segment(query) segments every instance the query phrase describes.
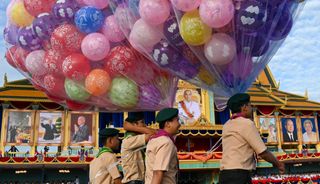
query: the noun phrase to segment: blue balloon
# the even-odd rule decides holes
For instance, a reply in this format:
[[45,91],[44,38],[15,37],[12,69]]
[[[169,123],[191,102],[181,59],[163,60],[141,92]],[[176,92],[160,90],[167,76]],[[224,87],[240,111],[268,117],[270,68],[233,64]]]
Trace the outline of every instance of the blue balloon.
[[140,0],[129,0],[128,5],[129,9],[130,9],[134,16],[139,17],[140,17],[139,10],[139,4]]
[[102,26],[104,22],[105,17],[102,11],[94,7],[90,6],[87,6],[82,8],[76,12],[74,20],[77,28],[82,32],[85,33],[91,33],[96,32],[101,29]]

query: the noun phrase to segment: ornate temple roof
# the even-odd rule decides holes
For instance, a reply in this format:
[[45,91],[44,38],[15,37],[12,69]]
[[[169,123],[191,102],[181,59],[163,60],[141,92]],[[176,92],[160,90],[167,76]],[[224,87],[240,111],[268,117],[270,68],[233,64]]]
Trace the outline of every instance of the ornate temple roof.
[[47,98],[46,94],[34,88],[31,83],[27,79],[23,79],[10,82],[9,83],[6,74],[4,77],[4,82],[3,87],[0,87],[0,101],[13,101],[34,102],[53,102]]
[[276,106],[280,109],[287,110],[298,110],[319,111],[320,109],[320,103],[309,100],[307,93],[303,96],[286,92],[279,90],[280,83],[275,83],[275,79],[270,70],[267,66],[262,73],[258,76],[256,80],[248,90],[248,94],[251,96],[252,104],[255,105]]

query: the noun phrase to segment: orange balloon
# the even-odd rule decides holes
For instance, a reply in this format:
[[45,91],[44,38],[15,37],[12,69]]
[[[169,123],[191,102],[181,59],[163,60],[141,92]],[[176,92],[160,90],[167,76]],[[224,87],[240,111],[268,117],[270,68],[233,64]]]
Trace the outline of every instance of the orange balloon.
[[99,96],[105,94],[109,89],[111,85],[111,80],[109,74],[105,71],[101,69],[95,69],[91,71],[86,78],[85,83],[86,90],[91,94],[95,96]]

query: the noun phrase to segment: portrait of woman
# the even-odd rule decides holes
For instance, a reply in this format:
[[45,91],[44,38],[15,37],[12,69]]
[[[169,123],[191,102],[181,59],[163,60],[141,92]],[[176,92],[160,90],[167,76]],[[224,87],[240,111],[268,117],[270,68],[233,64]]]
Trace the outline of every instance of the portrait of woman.
[[303,118],[301,119],[302,127],[302,135],[303,141],[304,143],[308,143],[317,142],[318,140],[318,136],[316,132],[316,128],[315,126],[314,119],[312,118]]

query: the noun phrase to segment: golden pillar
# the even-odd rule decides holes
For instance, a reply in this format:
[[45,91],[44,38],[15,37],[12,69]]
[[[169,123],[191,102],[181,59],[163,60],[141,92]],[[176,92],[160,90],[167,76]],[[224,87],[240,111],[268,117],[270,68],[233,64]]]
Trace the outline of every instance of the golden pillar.
[[259,124],[257,114],[257,107],[253,107],[253,120],[257,128],[258,126],[259,128]]
[[8,113],[6,108],[2,105],[3,107],[2,120],[1,135],[0,150],[3,155],[5,152],[5,145],[6,139],[5,135],[6,133],[5,131],[7,130],[5,121],[7,120]]
[[99,148],[99,133],[98,135],[99,131],[99,112],[95,112],[94,116],[95,118],[93,122],[94,122],[95,126],[94,125],[95,130],[94,133],[95,131],[94,141],[95,145],[94,143],[94,148],[98,150]]
[[303,149],[302,143],[303,145],[302,135],[299,133],[302,132],[301,121],[301,112],[298,112],[298,110],[295,114],[296,118],[297,132],[298,140],[299,146],[298,144],[298,149],[299,153],[302,153],[302,147]]
[[69,121],[70,117],[69,112],[66,108],[64,111],[64,126],[63,130],[64,138],[64,142],[62,144],[62,151],[67,151],[68,146],[69,144],[68,145],[70,138],[70,134],[69,136],[70,132],[69,130],[71,127],[71,121]]
[[278,152],[279,152],[281,151],[282,153],[281,135],[281,125],[280,127],[281,121],[279,116],[279,112],[277,111],[276,111],[274,113],[276,120],[277,135],[278,145]]

